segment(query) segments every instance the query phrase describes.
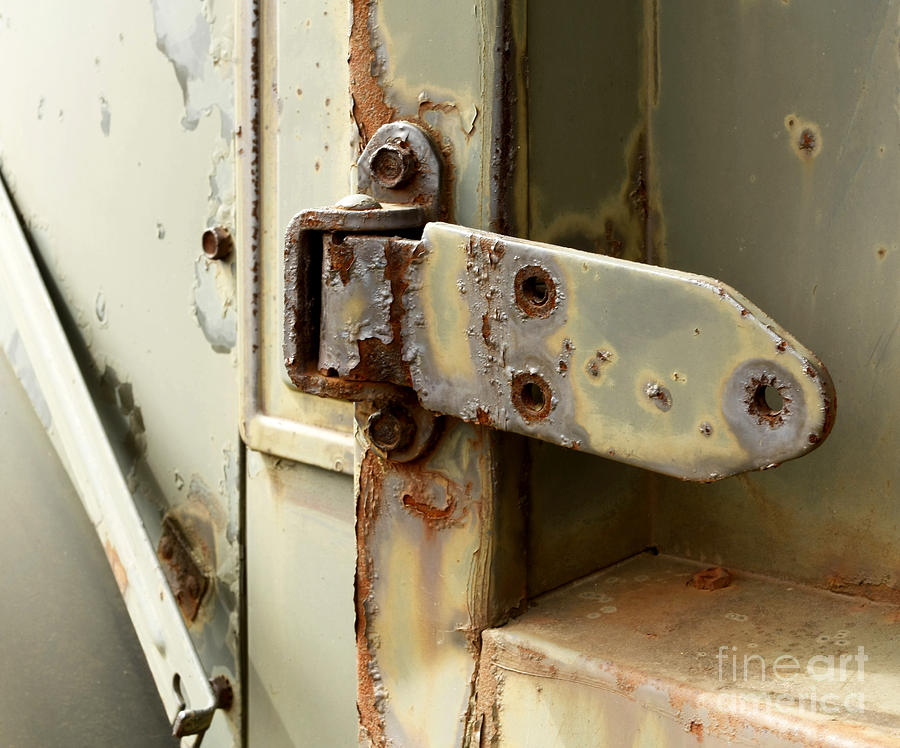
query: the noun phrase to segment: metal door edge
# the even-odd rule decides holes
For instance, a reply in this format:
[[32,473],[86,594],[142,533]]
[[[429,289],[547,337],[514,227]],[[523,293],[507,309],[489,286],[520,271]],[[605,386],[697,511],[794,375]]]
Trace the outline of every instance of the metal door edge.
[[[204,712],[212,713],[218,703],[138,512],[31,251],[4,183],[0,180],[0,291],[14,322],[49,413],[51,438],[102,543],[167,714],[182,718]],[[188,710],[172,687],[178,677]]]

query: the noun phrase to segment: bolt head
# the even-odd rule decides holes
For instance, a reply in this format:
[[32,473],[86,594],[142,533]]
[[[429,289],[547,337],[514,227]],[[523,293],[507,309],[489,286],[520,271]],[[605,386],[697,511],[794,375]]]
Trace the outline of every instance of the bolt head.
[[411,442],[415,432],[415,424],[410,416],[404,409],[396,408],[390,408],[377,411],[368,417],[366,432],[373,446],[383,451],[388,452],[404,448]]
[[373,177],[381,186],[387,189],[395,189],[410,181],[416,172],[418,164],[415,154],[406,142],[389,142],[377,148],[371,157],[369,167]]

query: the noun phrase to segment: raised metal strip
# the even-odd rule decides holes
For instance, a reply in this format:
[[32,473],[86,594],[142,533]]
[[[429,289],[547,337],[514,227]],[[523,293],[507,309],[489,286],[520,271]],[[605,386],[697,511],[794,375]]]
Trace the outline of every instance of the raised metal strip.
[[[172,686],[177,672],[190,712],[214,709],[217,701],[164,576],[75,359],[17,219],[7,191],[0,180],[0,291],[14,321],[49,411],[51,437],[103,545],[167,714],[173,715],[182,708]],[[184,745],[193,744],[194,738],[185,738]]]
[[239,165],[238,259],[240,266],[238,289],[239,331],[240,410],[239,427],[242,438],[250,449],[352,475],[353,471],[354,439],[352,432],[319,427],[283,417],[263,397],[263,361],[265,346],[261,325],[265,307],[262,297],[266,293],[261,276],[264,271],[261,247],[263,233],[260,217],[260,158],[261,136],[259,119],[260,13],[258,0],[240,0],[240,80],[237,104],[239,132],[237,161]]
[[[404,360],[409,362],[413,383],[424,407],[689,480],[711,481],[749,470],[769,468],[812,450],[826,437],[834,420],[835,394],[829,374],[815,355],[734,290],[715,280],[678,271],[431,222],[425,228],[419,260],[409,271],[410,284],[404,298]],[[783,398],[783,408],[773,408],[764,400],[768,390],[771,399]]]

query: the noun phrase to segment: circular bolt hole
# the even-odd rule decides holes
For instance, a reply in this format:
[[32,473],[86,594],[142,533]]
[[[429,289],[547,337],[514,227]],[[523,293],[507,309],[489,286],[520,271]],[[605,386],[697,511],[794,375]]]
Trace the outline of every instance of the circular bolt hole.
[[774,416],[779,414],[783,411],[785,403],[784,398],[777,388],[771,385],[766,384],[762,384],[757,387],[754,397],[755,404],[759,413],[770,416]]
[[415,154],[407,144],[401,143],[386,143],[378,148],[372,156],[370,162],[370,169],[373,176],[380,185],[387,189],[393,189],[399,187],[409,181],[416,174],[417,160]]
[[536,276],[530,276],[525,279],[523,286],[524,293],[530,302],[536,306],[543,306],[547,301],[549,297],[549,293],[547,283],[544,278]]
[[785,376],[780,377],[769,371],[764,370],[758,374],[751,375],[745,386],[744,403],[750,416],[760,425],[765,425],[771,428],[781,427],[792,415],[793,387],[791,381]]
[[545,402],[544,394],[540,387],[535,382],[528,382],[523,387],[521,393],[522,404],[529,410],[535,413],[539,413],[544,408]]
[[532,317],[547,318],[556,306],[556,286],[549,273],[543,268],[539,266],[525,266],[518,271],[515,278],[515,295],[517,304],[524,313]]
[[549,414],[552,408],[552,391],[549,385],[540,375],[529,373],[519,373],[513,377],[511,393],[513,404],[521,416],[528,422],[533,422],[545,419]]

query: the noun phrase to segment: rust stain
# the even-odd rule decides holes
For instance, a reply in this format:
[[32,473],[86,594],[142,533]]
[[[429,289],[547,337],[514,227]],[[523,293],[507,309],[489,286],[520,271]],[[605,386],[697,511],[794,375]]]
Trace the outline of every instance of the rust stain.
[[721,589],[730,586],[732,579],[732,575],[725,569],[721,567],[712,567],[696,573],[688,580],[687,584],[694,587],[699,590],[711,591]]
[[503,104],[494,108],[494,115],[491,129],[492,137],[490,160],[490,210],[489,229],[502,234],[512,234],[515,197],[515,180],[518,151],[517,135],[521,126],[517,119],[519,92],[519,73],[518,66],[524,64],[513,30],[512,2],[501,2],[498,7],[495,25],[497,32],[493,55],[496,74],[493,83],[493,99]]
[[698,743],[702,743],[704,736],[704,728],[702,723],[695,721],[691,721],[688,728],[689,732],[696,737]]
[[104,547],[108,560],[121,595],[124,596],[128,587],[128,579],[126,571],[115,548],[108,538]]
[[380,126],[396,118],[396,110],[386,103],[384,91],[378,78],[381,64],[374,47],[373,38],[375,0],[352,0],[352,19],[350,33],[348,62],[350,75],[350,91],[352,98],[352,116],[361,137],[360,150]]
[[606,364],[610,362],[612,358],[611,352],[604,350],[597,350],[595,356],[590,359],[586,365],[586,370],[589,375],[593,377],[599,377],[601,373],[604,364]]
[[163,530],[157,549],[160,565],[186,623],[190,624],[196,620],[203,600],[210,585],[208,564],[201,564],[200,560],[214,558],[211,548],[212,538],[203,538],[204,528],[198,525],[198,518],[188,513],[181,514],[180,521],[171,513],[163,519]]
[[331,270],[337,272],[343,285],[348,285],[350,278],[350,270],[355,261],[355,254],[352,247],[338,241],[339,237],[335,236],[331,242],[327,243],[327,251]]
[[[429,532],[439,531],[459,524],[466,514],[465,509],[458,514],[457,509],[461,502],[464,508],[469,504],[468,498],[471,494],[472,485],[468,484],[464,487],[451,480],[442,473],[425,468],[420,460],[412,462],[393,464],[392,469],[403,478],[404,484],[401,493],[401,503],[407,511],[421,518]],[[460,502],[458,497],[465,495],[466,499]]]
[[485,426],[493,426],[493,420],[490,414],[479,406],[476,410],[476,416],[475,423]]
[[838,575],[831,575],[826,581],[826,587],[831,591],[843,594],[867,598],[876,602],[900,605],[900,590],[883,583],[873,583],[865,581],[849,581]]
[[433,522],[445,520],[451,517],[456,507],[456,500],[452,495],[448,497],[446,506],[442,508],[433,505],[425,501],[418,500],[409,494],[403,494],[402,501],[404,507],[420,515],[425,519]]
[[784,126],[789,134],[791,147],[796,156],[802,160],[808,161],[816,157],[821,151],[823,143],[820,128],[815,123],[804,121],[795,114],[790,114],[785,117]]
[[357,503],[356,532],[357,554],[355,594],[357,667],[357,706],[361,731],[375,748],[385,748],[387,744],[384,720],[383,696],[378,679],[373,648],[368,636],[368,608],[371,600],[374,574],[373,561],[365,542],[372,532],[380,511],[384,475],[384,462],[374,453],[368,450],[361,461],[359,477],[359,497]]
[[809,129],[804,129],[800,137],[798,148],[802,151],[811,151],[815,150],[816,144],[816,135]]
[[483,340],[488,347],[494,348],[495,344],[491,337],[491,327],[489,317],[489,313],[485,312],[482,316],[482,323],[481,332]]

